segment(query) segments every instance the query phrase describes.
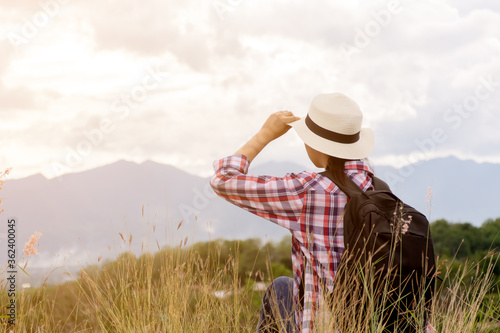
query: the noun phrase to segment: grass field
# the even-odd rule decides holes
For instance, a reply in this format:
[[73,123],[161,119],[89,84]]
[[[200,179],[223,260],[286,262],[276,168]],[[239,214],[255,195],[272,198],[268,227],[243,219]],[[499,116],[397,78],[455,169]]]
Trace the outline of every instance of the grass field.
[[[139,257],[129,253],[122,254],[115,261],[82,269],[76,281],[54,286],[45,286],[35,289],[28,289],[18,293],[16,304],[16,326],[9,325],[6,318],[0,318],[0,332],[234,332],[254,332],[257,324],[257,317],[263,292],[253,290],[253,280],[238,276],[238,256],[230,257],[226,262],[221,262],[216,243],[211,244],[209,259],[204,260],[191,248],[184,249],[176,248],[163,250],[153,254],[146,253]],[[443,281],[437,288],[430,320],[439,332],[500,332],[500,301],[498,297],[498,286],[494,286],[491,273],[492,268],[498,264],[499,255],[492,253],[479,263],[467,263],[452,273],[451,265],[441,265]],[[332,311],[333,315],[318,316],[317,332],[333,332],[333,327],[343,327],[345,332],[384,332],[383,323],[377,319],[379,309],[373,307],[370,317],[356,316],[352,309],[336,306]],[[8,315],[6,308],[9,301],[3,280],[0,295],[0,316]],[[272,279],[269,273],[263,279],[268,282]],[[418,318],[422,314],[414,313]],[[334,297],[343,298],[341,294]]]

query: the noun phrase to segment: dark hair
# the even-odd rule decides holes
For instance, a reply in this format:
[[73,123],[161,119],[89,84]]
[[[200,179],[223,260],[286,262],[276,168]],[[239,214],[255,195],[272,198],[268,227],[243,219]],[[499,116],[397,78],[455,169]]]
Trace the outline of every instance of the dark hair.
[[338,182],[342,185],[346,185],[345,179],[345,175],[344,171],[345,167],[345,163],[352,160],[346,159],[344,159],[332,156],[329,156],[327,164],[326,169],[332,176],[336,183]]

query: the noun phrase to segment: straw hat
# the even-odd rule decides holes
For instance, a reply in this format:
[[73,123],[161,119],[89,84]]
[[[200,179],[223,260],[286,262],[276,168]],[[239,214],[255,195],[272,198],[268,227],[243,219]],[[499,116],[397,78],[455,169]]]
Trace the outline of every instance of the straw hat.
[[357,103],[350,98],[340,93],[332,93],[318,95],[313,99],[306,117],[289,124],[293,127],[303,141],[309,146],[316,150],[331,156],[340,158],[353,160],[366,158],[372,151],[374,146],[374,135],[373,130],[361,127],[363,115]]

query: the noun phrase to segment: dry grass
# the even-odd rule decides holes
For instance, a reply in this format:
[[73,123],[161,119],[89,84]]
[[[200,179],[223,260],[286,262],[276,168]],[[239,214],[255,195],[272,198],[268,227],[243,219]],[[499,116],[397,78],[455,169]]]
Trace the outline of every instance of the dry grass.
[[[217,250],[213,250],[210,258],[204,261],[192,250],[171,249],[153,255],[145,254],[138,258],[128,253],[121,255],[116,261],[97,267],[83,268],[77,281],[57,286],[48,286],[19,293],[17,301],[17,324],[13,327],[7,325],[6,320],[0,321],[0,331],[27,332],[254,332],[257,322],[259,299],[263,294],[241,285],[237,271],[238,259],[233,257],[221,268],[217,261]],[[499,304],[488,293],[493,289],[492,270],[498,263],[499,254],[491,254],[479,263],[465,263],[457,273],[452,273],[451,264],[444,267],[444,282],[438,286],[434,299],[430,320],[440,332],[498,332]],[[353,294],[356,298],[356,306],[345,306],[346,292],[338,292],[333,295],[333,307],[317,318],[316,328],[318,332],[334,332],[334,328],[342,328],[342,332],[384,332],[383,310],[375,300],[377,295],[383,295],[384,290],[372,290],[369,283],[364,282]],[[419,307],[411,315],[418,319],[423,318],[423,307]],[[8,300],[3,289],[0,293],[0,304],[4,305]],[[226,291],[226,297],[220,298],[215,296],[214,291]],[[359,316],[359,308],[365,309],[365,315]]]
[[[33,290],[20,291],[17,301],[17,319],[15,327],[9,326],[6,319],[0,319],[0,332],[12,330],[16,332],[198,332],[240,332],[253,331],[256,321],[253,311],[249,311],[252,306],[253,290],[249,288],[241,288],[237,274],[237,261],[233,258],[228,261],[223,269],[214,270],[216,257],[203,261],[191,250],[172,249],[155,255],[145,254],[138,258],[130,253],[123,254],[114,262],[105,264],[99,268],[93,267],[82,269],[78,281],[56,286],[46,286]],[[0,294],[0,304],[7,304],[8,300],[5,290],[1,289]],[[215,297],[214,291],[226,291],[226,298]]]

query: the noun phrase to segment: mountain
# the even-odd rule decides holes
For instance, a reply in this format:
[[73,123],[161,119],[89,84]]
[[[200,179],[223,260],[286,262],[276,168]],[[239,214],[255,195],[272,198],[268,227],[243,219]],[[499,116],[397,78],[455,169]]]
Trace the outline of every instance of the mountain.
[[[29,237],[37,231],[43,235],[39,240],[39,256],[29,257],[29,273],[45,271],[47,267],[65,267],[52,274],[61,278],[65,269],[76,271],[78,267],[97,263],[100,258],[114,258],[119,253],[130,250],[138,254],[146,250],[155,251],[167,244],[172,245],[188,239],[188,245],[195,242],[218,238],[242,239],[257,237],[279,240],[287,231],[239,209],[216,196],[209,186],[209,179],[191,175],[171,166],[150,162],[139,164],[124,161],[120,162],[83,172],[65,175],[61,178],[50,179],[37,175],[17,180],[8,180],[1,192],[3,219],[15,218],[17,222],[17,243],[18,261],[22,256],[22,250]],[[7,263],[6,251],[0,251],[0,262]],[[0,243],[4,245],[6,229],[1,228]],[[133,239],[129,245],[130,235]]]
[[[140,253],[147,250],[154,251],[168,244],[178,244],[187,239],[188,244],[215,238],[242,239],[254,237],[277,240],[288,234],[286,230],[240,209],[215,196],[209,186],[209,179],[192,175],[174,167],[153,162],[136,163],[120,161],[113,164],[78,173],[65,175],[60,179],[46,179],[41,174],[17,180],[8,180],[0,194],[3,201],[2,221],[14,217],[17,221],[17,245],[19,254],[30,236],[37,230],[43,234],[39,241],[39,255],[28,259],[30,275],[37,271],[45,271],[48,266],[53,267],[52,279],[59,273],[59,279],[63,276],[62,272],[98,262],[100,257],[111,258],[126,250]],[[433,195],[431,216],[433,220],[443,218],[453,222],[471,222],[478,225],[488,218],[500,217],[500,196],[497,192],[500,182],[496,174],[500,169],[500,164],[482,164],[450,158],[442,158],[424,162],[417,166],[398,169],[382,166],[376,168],[376,174],[390,184],[395,194],[411,205],[425,213],[427,189],[431,185]],[[281,176],[291,171],[296,172],[304,169],[302,165],[287,163],[268,163],[251,167],[249,173]],[[0,262],[6,262],[6,251],[0,251]],[[1,243],[4,244],[6,229],[2,229]]]
[[[500,171],[500,164],[478,163],[468,160],[462,160],[452,157],[429,160],[418,165],[412,165],[399,169],[385,166],[376,168],[376,174],[388,182],[394,192],[404,201],[425,213],[433,221],[439,219],[446,219],[451,222],[468,222],[478,226],[489,218],[496,218],[500,216],[500,193],[496,190],[500,185],[500,179],[498,175]],[[430,186],[432,195],[431,202],[432,206],[429,213],[426,199]]]

